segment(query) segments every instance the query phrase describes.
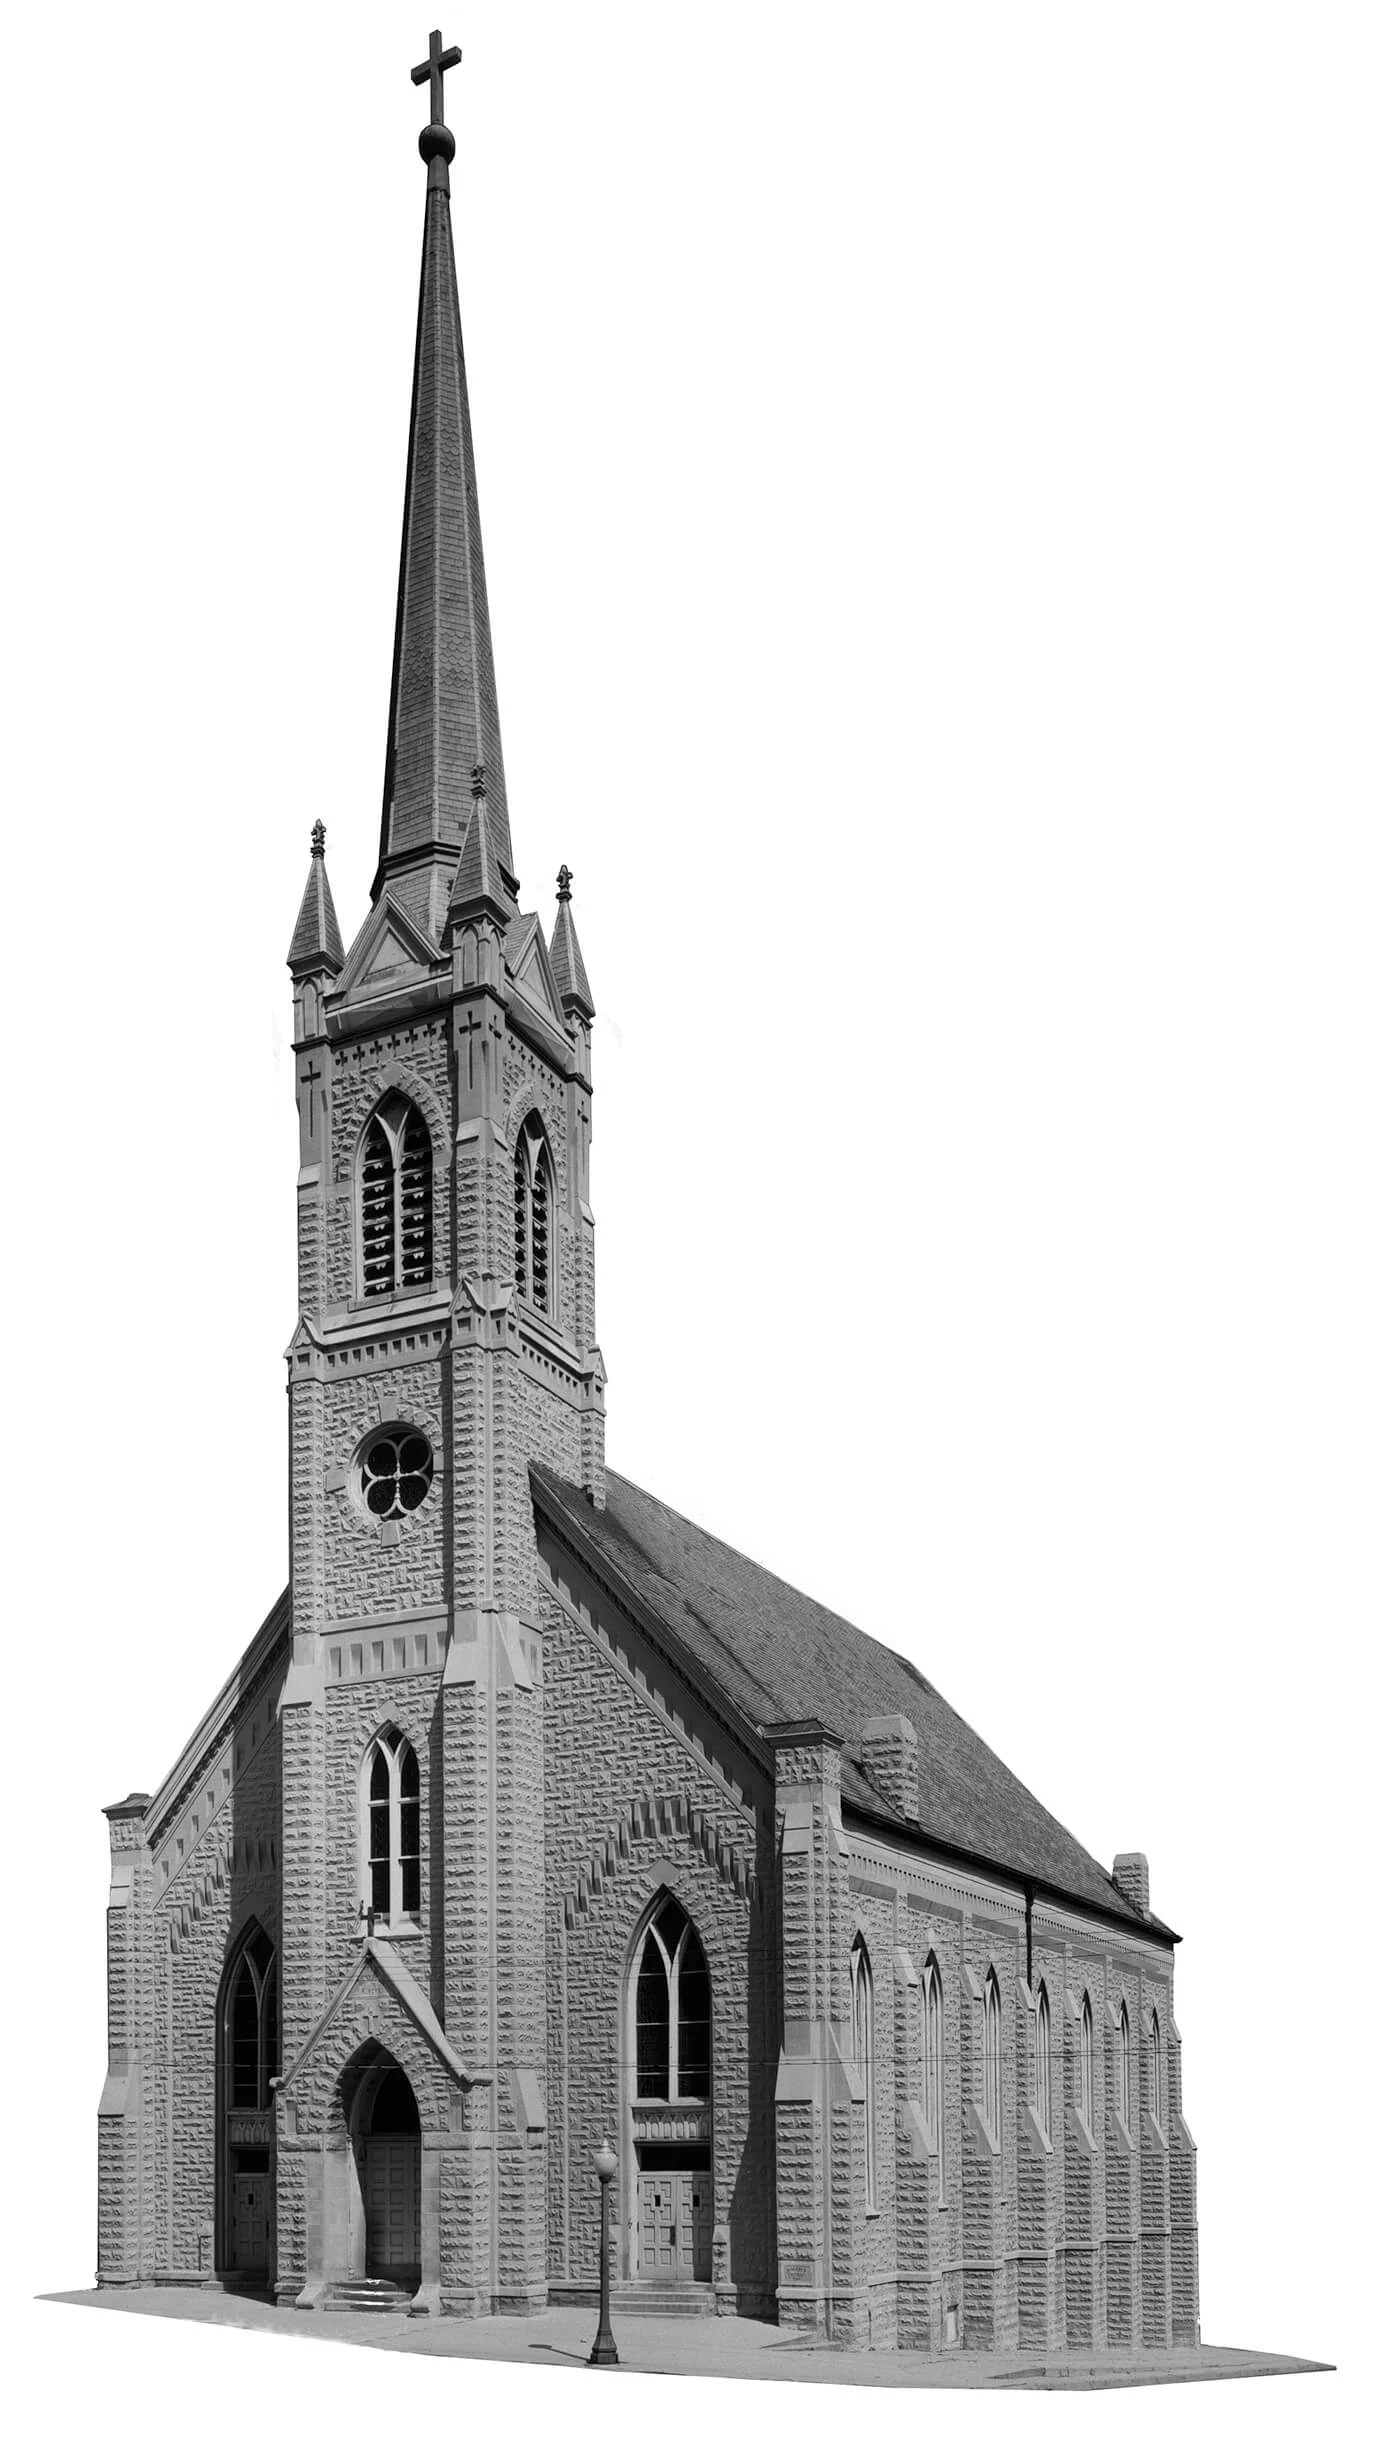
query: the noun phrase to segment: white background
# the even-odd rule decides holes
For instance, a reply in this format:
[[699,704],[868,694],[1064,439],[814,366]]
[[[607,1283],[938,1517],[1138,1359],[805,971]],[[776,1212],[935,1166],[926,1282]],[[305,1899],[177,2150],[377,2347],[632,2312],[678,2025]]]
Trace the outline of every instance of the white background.
[[375,858],[422,203],[419,14],[390,4],[110,9],[67,0],[11,27],[5,84],[8,1033],[6,2271],[26,2356],[27,2447],[237,2451],[405,2435],[739,2447],[758,2435],[1017,2438],[1348,2443],[1366,2382],[1369,2071],[1366,1721],[1369,1320],[1369,17],[1358,7],[721,5],[463,6],[450,96],[458,253],[517,868],[548,923],[564,858],[597,1003],[595,1188],[611,1463],[913,1656],[1099,1858],[1147,1849],[1156,1908],[1184,1934],[1176,1991],[1199,2175],[1204,2336],[1338,2359],[1334,2379],[1050,2406],[686,2386],[444,2367],[33,2306],[32,2292],[91,2279],[107,1854],[100,1803],[157,1783],[286,1576],[284,1345],[292,1329],[294,1117],[285,957],[318,813],[345,937],[358,927]]

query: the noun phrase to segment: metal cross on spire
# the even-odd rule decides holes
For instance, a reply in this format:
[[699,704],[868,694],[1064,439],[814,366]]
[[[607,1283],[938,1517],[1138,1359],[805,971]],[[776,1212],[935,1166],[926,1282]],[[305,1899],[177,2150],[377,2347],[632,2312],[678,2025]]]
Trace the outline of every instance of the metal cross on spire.
[[461,49],[456,44],[444,50],[441,30],[430,31],[428,59],[411,69],[412,82],[418,86],[429,80],[430,124],[444,125],[444,104],[443,81],[445,72],[460,64],[462,57]]

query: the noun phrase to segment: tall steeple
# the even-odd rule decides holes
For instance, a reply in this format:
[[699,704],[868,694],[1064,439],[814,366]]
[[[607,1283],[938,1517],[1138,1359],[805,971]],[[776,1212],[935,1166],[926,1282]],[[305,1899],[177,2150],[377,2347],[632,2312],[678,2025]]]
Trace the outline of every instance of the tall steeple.
[[486,780],[485,818],[491,849],[511,899],[519,888],[513,868],[451,223],[448,167],[456,142],[443,120],[443,74],[462,58],[456,46],[444,51],[439,34],[431,34],[429,59],[411,71],[415,83],[430,83],[430,121],[418,138],[428,174],[379,858],[373,899],[389,884],[421,924],[437,937],[468,822],[472,771],[480,765]]

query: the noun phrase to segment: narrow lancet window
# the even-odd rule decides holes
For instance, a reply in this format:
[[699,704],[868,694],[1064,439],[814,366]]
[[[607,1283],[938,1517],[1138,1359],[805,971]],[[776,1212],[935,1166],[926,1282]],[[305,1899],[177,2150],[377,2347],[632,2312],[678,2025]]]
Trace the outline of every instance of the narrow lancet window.
[[853,2060],[864,2096],[864,2163],[866,2204],[869,2211],[877,2209],[877,2160],[873,1996],[871,1965],[864,1941],[859,1937],[851,1953],[851,1987]]
[[989,2140],[994,2149],[999,2149],[1001,2140],[1001,2005],[999,1987],[995,1970],[989,1968],[984,1986],[982,2042],[982,2110]]
[[1092,2134],[1092,2123],[1094,2096],[1094,2040],[1093,2019],[1090,1998],[1084,1991],[1080,2020],[1079,2112],[1082,2123],[1088,2134]]
[[1130,2012],[1122,1997],[1120,2004],[1120,2022],[1116,2031],[1116,2114],[1128,2135],[1130,2128]]
[[1034,2106],[1046,2139],[1051,2139],[1051,2043],[1049,2002],[1045,1984],[1041,1979],[1035,2006]]
[[923,1974],[923,2101],[926,2126],[936,2145],[939,2201],[945,2200],[944,2042],[942,1981],[936,1957],[931,1950]]
[[1161,2037],[1157,2009],[1151,2012],[1149,2039],[1149,2097],[1150,2113],[1156,2125],[1163,2128],[1163,2090]]

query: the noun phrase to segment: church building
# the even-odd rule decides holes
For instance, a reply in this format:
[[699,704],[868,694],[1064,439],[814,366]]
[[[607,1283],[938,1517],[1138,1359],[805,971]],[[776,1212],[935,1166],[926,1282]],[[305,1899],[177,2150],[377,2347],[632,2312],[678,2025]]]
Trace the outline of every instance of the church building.
[[669,2310],[752,2315],[861,2346],[930,2350],[1193,2345],[1199,2336],[1194,2148],[1183,2115],[1172,1930],[1152,1912],[1143,1853],[1098,1865],[908,1662],[606,1467],[590,1180],[594,1003],[563,869],[551,935],[521,892],[507,802],[453,247],[440,37],[428,58],[427,187],[379,857],[367,916],[344,945],[317,826],[290,951],[299,1118],[298,1320],[288,1348],[290,1580],[160,1786],[110,1807],[109,2064],[99,2115],[99,2283],[221,2283],[301,2306],[394,2303],[459,2317],[595,2300],[601,2239],[597,2148],[614,2149],[612,2293]]

